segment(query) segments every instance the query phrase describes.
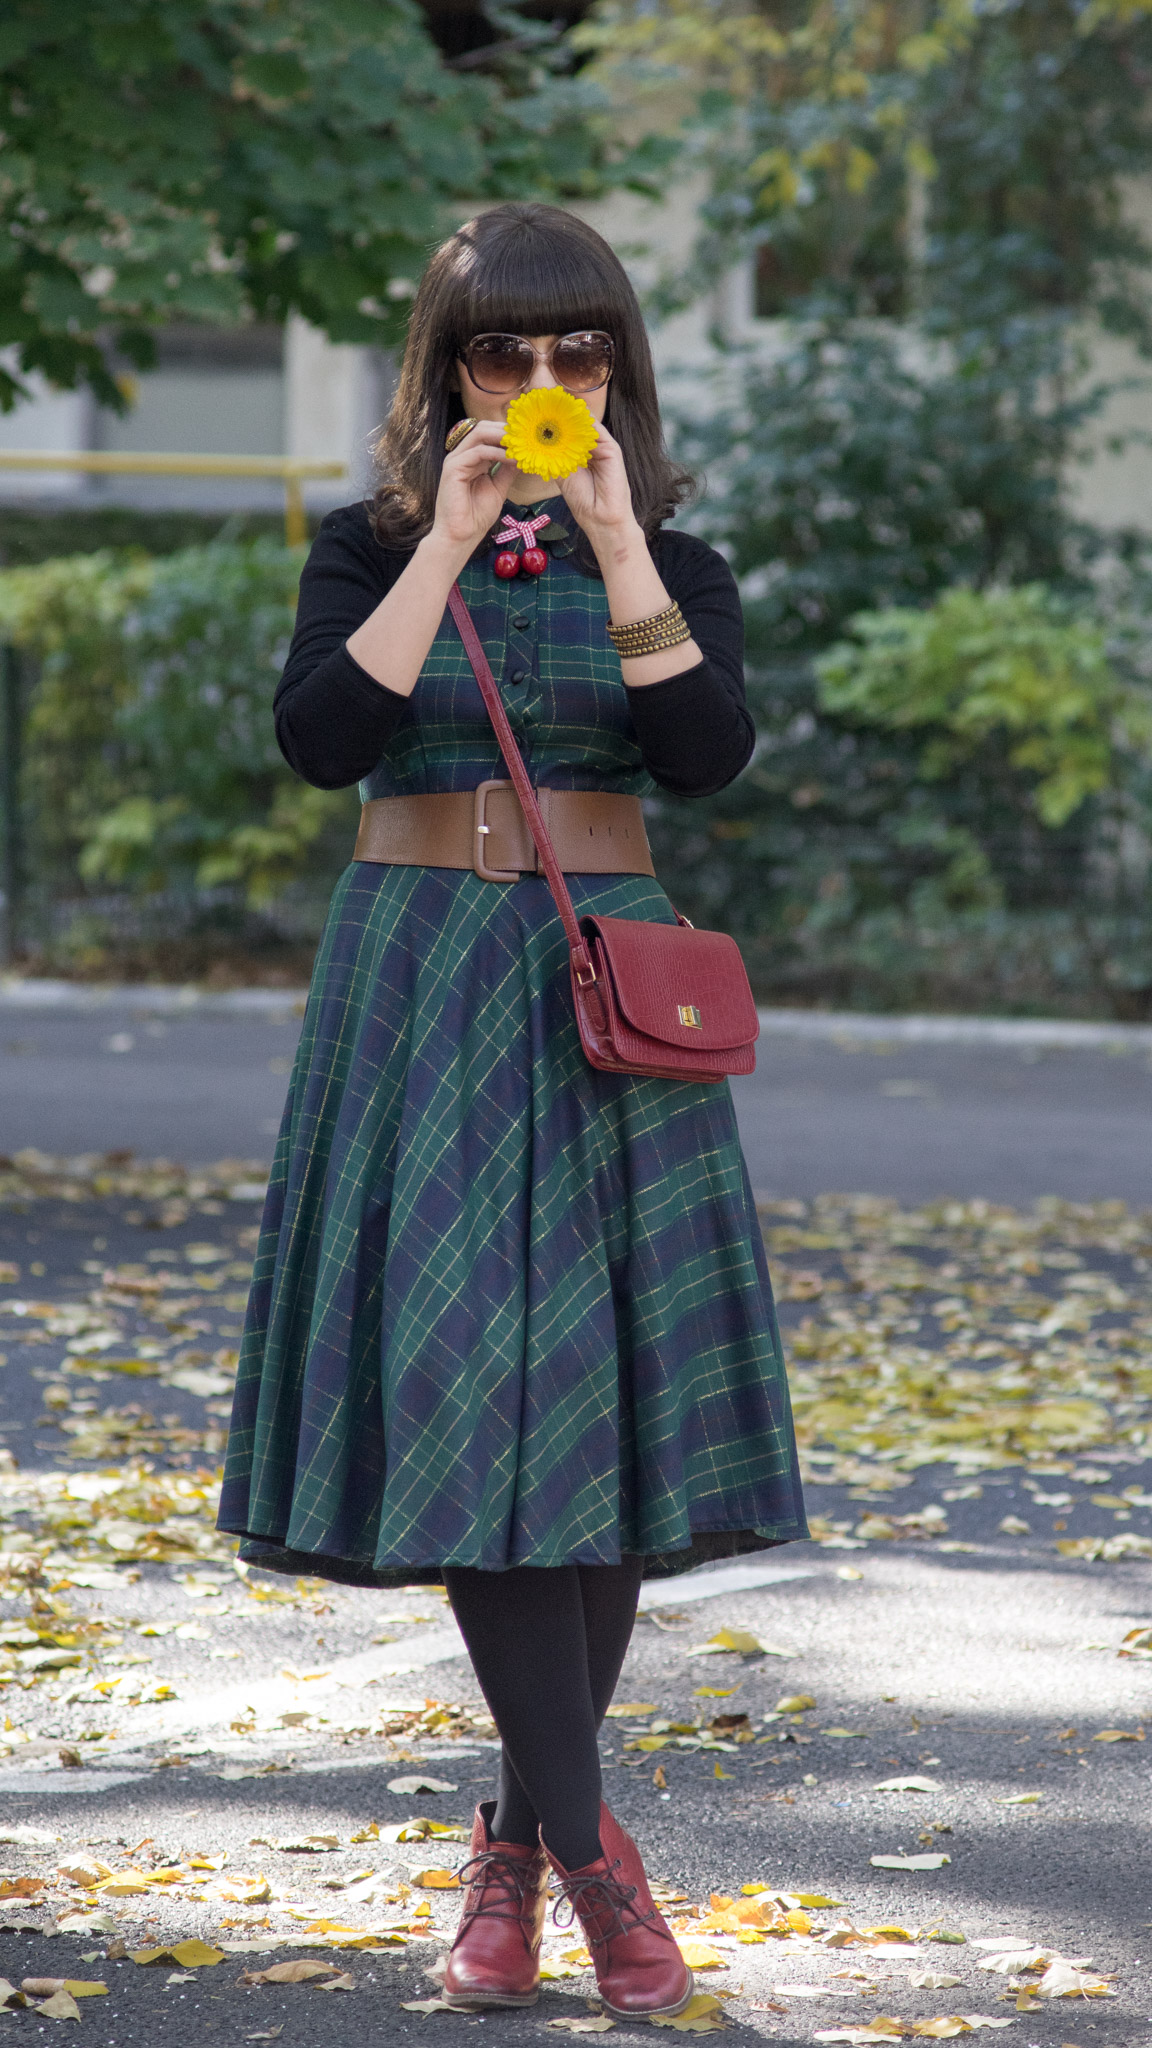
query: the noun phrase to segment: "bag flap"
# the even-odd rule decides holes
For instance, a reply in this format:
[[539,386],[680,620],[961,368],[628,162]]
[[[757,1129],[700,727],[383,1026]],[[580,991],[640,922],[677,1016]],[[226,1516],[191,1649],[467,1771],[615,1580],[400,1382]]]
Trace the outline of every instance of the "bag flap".
[[589,916],[581,920],[585,931],[598,937],[608,966],[617,1003],[632,1029],[663,1043],[689,1050],[719,1051],[752,1043],[759,1035],[758,1016],[738,946],[728,935],[673,925]]

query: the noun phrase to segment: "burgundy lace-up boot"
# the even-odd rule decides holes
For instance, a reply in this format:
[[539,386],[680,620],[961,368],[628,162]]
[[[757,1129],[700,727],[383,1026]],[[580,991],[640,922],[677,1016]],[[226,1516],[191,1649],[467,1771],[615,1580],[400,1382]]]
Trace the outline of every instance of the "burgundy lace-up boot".
[[544,1846],[571,1916],[578,1918],[592,1956],[598,1987],[606,2012],[619,2020],[673,2016],[684,2010],[694,1993],[693,1977],[668,1926],[654,1904],[637,1846],[616,1822],[606,1805],[602,1805],[599,1834],[603,1856],[578,1870],[568,1873]]
[[459,1929],[447,1963],[442,1996],[449,2005],[463,2009],[530,2006],[539,1996],[539,1954],[547,1906],[548,1864],[542,1849],[492,1839],[490,1829],[496,1802],[483,1802],[476,1808],[469,1861],[460,1869],[460,1880],[467,1887]]

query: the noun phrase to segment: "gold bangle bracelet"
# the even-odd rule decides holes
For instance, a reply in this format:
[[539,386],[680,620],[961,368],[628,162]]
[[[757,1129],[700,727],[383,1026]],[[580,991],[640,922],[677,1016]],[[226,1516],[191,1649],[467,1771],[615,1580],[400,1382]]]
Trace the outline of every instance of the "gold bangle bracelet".
[[621,659],[637,658],[681,644],[691,638],[691,631],[677,603],[673,601],[662,611],[645,619],[618,626],[608,623],[607,630],[609,638]]

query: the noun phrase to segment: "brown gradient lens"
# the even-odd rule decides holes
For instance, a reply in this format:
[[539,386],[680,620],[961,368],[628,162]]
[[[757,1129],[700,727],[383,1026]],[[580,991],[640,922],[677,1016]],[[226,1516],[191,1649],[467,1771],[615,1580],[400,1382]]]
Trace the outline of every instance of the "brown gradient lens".
[[[497,333],[475,336],[462,355],[473,385],[489,395],[506,396],[523,390],[531,378],[537,361],[535,350],[523,336]],[[603,388],[611,376],[614,362],[614,343],[608,334],[597,331],[580,331],[565,335],[555,343],[549,363],[556,381],[578,396]]]
[[463,355],[470,378],[477,388],[491,395],[504,396],[519,391],[531,378],[535,365],[535,353],[527,341],[520,336],[495,333],[478,336],[471,341]]
[[582,395],[601,389],[611,378],[614,361],[614,343],[606,332],[589,331],[568,334],[560,338],[553,349],[551,367],[556,380],[572,393]]

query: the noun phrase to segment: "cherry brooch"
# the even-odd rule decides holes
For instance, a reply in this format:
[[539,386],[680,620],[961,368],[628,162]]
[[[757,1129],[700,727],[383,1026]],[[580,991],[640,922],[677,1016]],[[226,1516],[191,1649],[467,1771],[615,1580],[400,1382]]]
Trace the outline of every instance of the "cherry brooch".
[[[514,578],[522,571],[535,577],[543,574],[549,564],[546,552],[535,544],[537,532],[551,523],[548,513],[529,521],[518,521],[509,514],[504,514],[504,526],[494,537],[498,550],[493,563],[494,574],[505,581]],[[518,539],[523,543],[523,554],[519,553],[503,544]]]

